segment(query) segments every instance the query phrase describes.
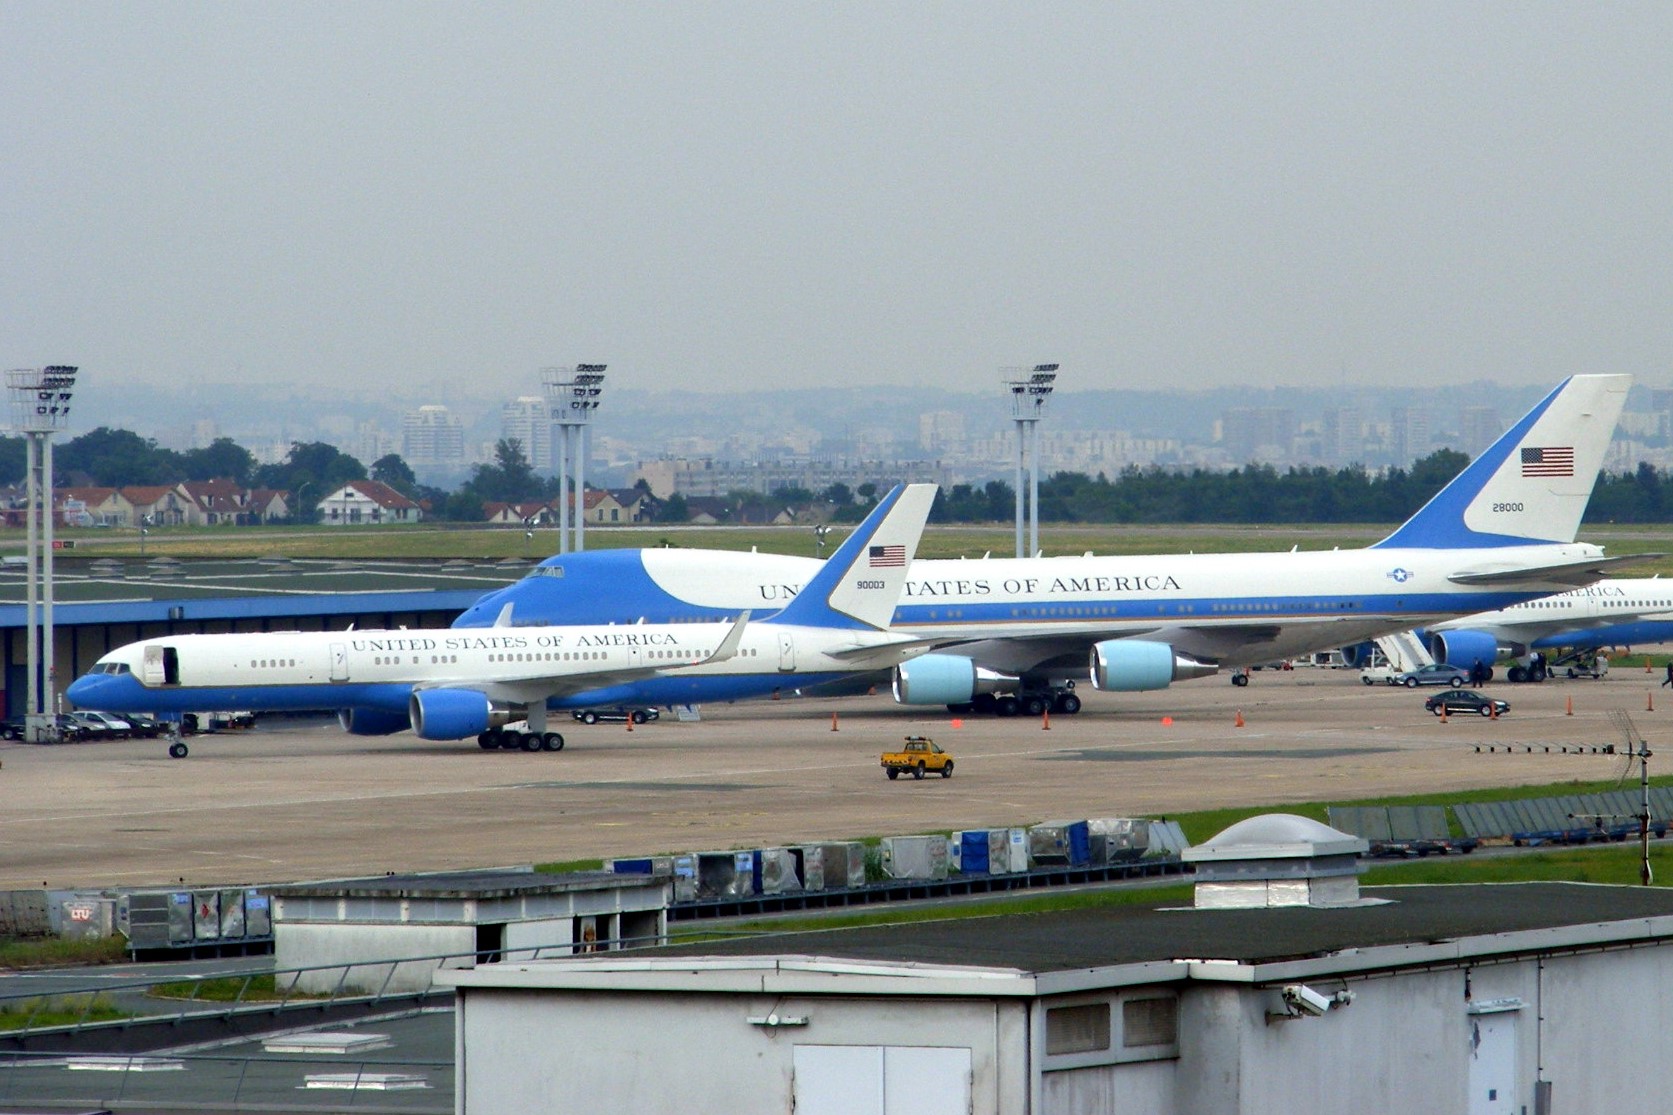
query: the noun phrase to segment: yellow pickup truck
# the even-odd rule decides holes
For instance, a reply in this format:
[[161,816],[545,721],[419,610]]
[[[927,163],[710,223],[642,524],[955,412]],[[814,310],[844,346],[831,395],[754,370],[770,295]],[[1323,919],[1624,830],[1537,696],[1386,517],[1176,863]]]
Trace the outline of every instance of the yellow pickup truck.
[[914,778],[921,779],[930,771],[938,771],[944,779],[951,777],[954,769],[954,758],[928,738],[914,736],[905,738],[902,750],[882,753],[881,764],[889,780],[897,779],[902,772],[910,773]]

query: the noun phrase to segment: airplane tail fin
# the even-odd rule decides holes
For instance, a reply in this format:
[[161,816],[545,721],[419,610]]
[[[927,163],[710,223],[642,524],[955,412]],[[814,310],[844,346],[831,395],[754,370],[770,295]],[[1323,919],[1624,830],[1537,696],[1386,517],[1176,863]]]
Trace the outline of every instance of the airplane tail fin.
[[1374,547],[1449,549],[1510,546],[1574,541],[1632,381],[1631,375],[1573,375],[1557,387],[1407,521]]
[[910,484],[892,489],[786,607],[763,623],[805,626],[884,629],[890,625],[938,486],[934,484]]

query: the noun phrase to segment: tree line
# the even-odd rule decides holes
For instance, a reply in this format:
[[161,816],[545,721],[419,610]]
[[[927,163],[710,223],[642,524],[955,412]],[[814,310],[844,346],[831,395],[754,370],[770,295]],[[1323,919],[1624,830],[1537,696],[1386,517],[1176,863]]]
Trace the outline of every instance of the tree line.
[[[1062,471],[1040,481],[1041,522],[1104,524],[1135,523],[1308,523],[1399,522],[1408,517],[1469,463],[1465,454],[1443,448],[1411,465],[1374,475],[1358,465],[1335,469],[1252,465],[1223,472],[1129,467],[1112,478]],[[463,522],[481,522],[485,503],[549,500],[558,496],[558,480],[537,474],[516,438],[498,441],[493,462],[478,464],[461,486],[451,491],[420,483],[399,454],[388,454],[367,465],[325,442],[294,442],[284,461],[264,465],[230,438],[219,438],[203,449],[170,450],[131,431],[102,427],[55,445],[55,480],[60,486],[80,479],[104,487],[169,484],[226,477],[245,487],[289,490],[304,515],[345,482],[364,479],[378,480],[428,507],[430,517]],[[1673,475],[1644,461],[1629,473],[1601,473],[1586,513],[1587,523],[1653,524],[1673,522]],[[777,509],[823,502],[837,520],[858,521],[876,497],[878,485],[867,483],[853,489],[838,483],[820,492],[784,487],[768,495],[746,491],[731,492],[722,502],[737,521],[764,521]],[[981,485],[956,484],[941,491],[930,520],[945,523],[1005,522],[1014,516],[1014,490],[1010,484],[996,479]],[[0,484],[21,484],[25,469],[24,438],[0,436]],[[688,519],[688,501],[676,495],[663,503],[659,521],[680,522]]]

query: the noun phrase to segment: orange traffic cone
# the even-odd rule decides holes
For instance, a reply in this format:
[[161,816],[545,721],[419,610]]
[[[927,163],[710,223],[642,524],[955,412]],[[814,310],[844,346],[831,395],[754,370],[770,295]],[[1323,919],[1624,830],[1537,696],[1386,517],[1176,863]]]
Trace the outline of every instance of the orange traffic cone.
[[1498,711],[1496,702],[1489,705],[1489,718],[1495,721],[1498,717]]
[[1049,708],[1042,713],[1042,730],[1050,730]]
[[1647,697],[1646,712],[1654,712],[1653,699],[1653,691],[1647,691]]
[[1572,717],[1573,715],[1573,708],[1572,695],[1566,698],[1566,711],[1565,715]]
[[1644,663],[1644,673],[1652,673],[1650,658],[1646,655]]
[[1235,716],[1234,723],[1234,727],[1239,728],[1245,727],[1245,720],[1240,708],[1238,709]]
[[1443,702],[1440,706],[1440,721],[1444,723],[1448,722],[1448,710],[1446,704]]
[[630,732],[634,731],[634,722],[632,714],[630,712],[626,720],[626,730]]
[[833,732],[837,732],[839,730],[838,725],[838,714],[833,711],[831,718],[831,726],[830,730]]

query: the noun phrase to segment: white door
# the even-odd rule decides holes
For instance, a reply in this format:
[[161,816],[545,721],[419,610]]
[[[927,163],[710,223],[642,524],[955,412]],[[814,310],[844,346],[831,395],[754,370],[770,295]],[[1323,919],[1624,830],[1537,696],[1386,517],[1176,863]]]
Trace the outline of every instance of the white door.
[[783,672],[793,672],[796,668],[795,649],[793,637],[789,631],[781,630],[778,634],[779,660],[779,670]]
[[793,1109],[796,1115],[885,1115],[883,1091],[883,1051],[882,1047],[798,1045],[793,1049]]
[[968,1115],[971,1110],[971,1051],[967,1048],[937,1047],[887,1047],[884,1051],[884,1109],[887,1115]]
[[797,1046],[793,1052],[795,1115],[970,1115],[972,1053],[968,1048],[929,1047]]
[[1468,1115],[1510,1115],[1514,1112],[1515,1034],[1516,1013],[1507,1012],[1472,1015],[1469,1019],[1471,1045],[1469,1071],[1470,1094]]
[[348,659],[346,645],[342,643],[332,643],[329,648],[330,654],[330,681],[346,681],[349,677]]

